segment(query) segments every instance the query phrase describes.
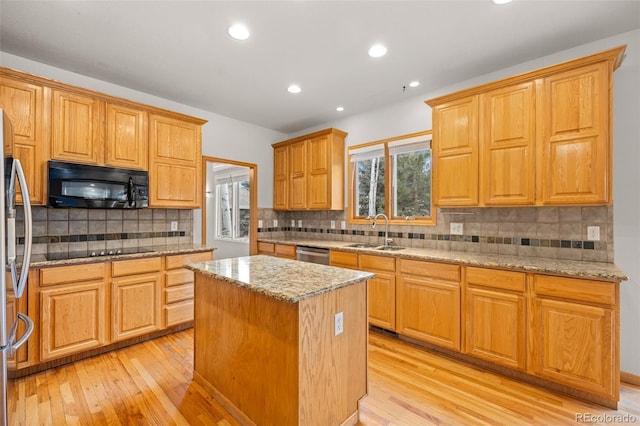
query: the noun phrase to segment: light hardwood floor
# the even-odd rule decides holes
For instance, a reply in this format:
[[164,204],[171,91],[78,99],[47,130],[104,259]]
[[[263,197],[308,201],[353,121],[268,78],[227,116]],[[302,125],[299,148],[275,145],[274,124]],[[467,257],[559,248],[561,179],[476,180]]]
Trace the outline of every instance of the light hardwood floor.
[[[622,383],[620,407],[617,411],[582,402],[534,387],[427,352],[423,349],[374,331],[370,333],[369,376],[369,395],[361,402],[360,425],[508,425],[555,425],[580,423],[576,416],[582,416],[583,423],[598,424],[629,424],[622,415],[640,425],[640,388]],[[198,385],[191,381],[192,373],[193,330],[191,329],[13,381],[9,385],[11,419],[19,425],[234,425],[239,424]]]

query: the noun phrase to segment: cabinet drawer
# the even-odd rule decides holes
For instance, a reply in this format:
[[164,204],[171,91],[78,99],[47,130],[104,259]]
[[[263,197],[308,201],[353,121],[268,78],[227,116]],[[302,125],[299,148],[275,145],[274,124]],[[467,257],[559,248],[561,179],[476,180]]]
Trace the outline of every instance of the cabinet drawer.
[[102,280],[105,275],[105,265],[104,261],[99,263],[57,267],[51,268],[44,268],[40,270],[40,285],[43,286],[54,285],[85,281],[89,281],[94,279],[98,280]]
[[275,245],[274,243],[262,242],[258,242],[257,246],[258,254],[270,255],[274,255],[275,253]]
[[167,271],[166,276],[166,286],[168,287],[180,285],[184,284],[193,283],[194,281],[194,272],[190,270],[186,269],[179,269],[177,270]]
[[330,250],[330,265],[335,266],[349,268],[358,268],[358,254],[356,253],[338,251]]
[[613,283],[570,278],[536,275],[534,278],[534,292],[539,295],[568,299],[599,304],[610,305],[617,303],[616,290],[617,286]]
[[182,268],[188,263],[209,261],[213,259],[213,252],[202,252],[200,253],[193,253],[180,255],[166,256],[166,269],[168,270]]
[[296,259],[296,246],[292,245],[290,245],[276,244],[275,249],[275,255],[278,257],[293,259]]
[[482,268],[468,267],[466,270],[467,283],[470,285],[475,285],[514,291],[523,292],[525,291],[525,274],[520,272],[506,271]]
[[173,287],[165,290],[165,304],[170,304],[186,300],[193,300],[194,296],[194,284],[186,284],[179,286]]
[[403,275],[412,275],[420,277],[427,277],[456,282],[460,282],[460,267],[457,265],[412,260],[400,259],[400,270]]
[[162,266],[161,261],[162,257],[154,257],[150,258],[146,258],[112,262],[112,276],[114,277],[138,274],[154,272],[160,271]]
[[365,270],[378,270],[391,272],[395,272],[395,258],[391,257],[380,256],[370,255],[359,255],[359,267]]
[[194,318],[194,301],[186,301],[165,307],[165,319],[167,327],[189,321],[192,321]]

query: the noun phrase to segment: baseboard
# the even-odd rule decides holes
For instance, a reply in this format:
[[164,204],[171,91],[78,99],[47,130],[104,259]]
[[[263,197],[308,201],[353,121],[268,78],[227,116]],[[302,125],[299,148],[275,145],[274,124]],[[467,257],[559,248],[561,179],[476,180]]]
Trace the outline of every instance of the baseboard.
[[620,374],[620,381],[623,382],[637,386],[640,386],[640,376],[625,372],[621,371]]

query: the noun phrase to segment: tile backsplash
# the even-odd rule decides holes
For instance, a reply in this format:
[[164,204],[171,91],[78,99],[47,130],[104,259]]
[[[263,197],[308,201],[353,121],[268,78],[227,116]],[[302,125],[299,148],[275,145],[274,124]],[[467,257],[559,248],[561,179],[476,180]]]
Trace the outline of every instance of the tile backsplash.
[[[595,206],[591,207],[545,207],[437,209],[437,226],[389,225],[389,235],[397,245],[411,247],[430,248],[442,250],[515,255],[588,261],[613,262],[613,206]],[[384,223],[380,220],[374,230],[368,225],[354,225],[346,223],[346,211],[314,211],[280,212],[269,209],[259,209],[258,214],[263,226],[258,230],[258,238],[279,238],[290,237],[306,239],[327,239],[354,242],[368,242],[383,243]],[[599,226],[600,241],[588,241],[587,236],[588,226]],[[463,224],[463,235],[452,235],[449,227],[451,222]],[[346,229],[340,229],[344,220]],[[330,228],[333,220],[335,228]]]
[[[117,210],[91,209],[58,209],[42,207],[32,207],[33,223],[33,253],[38,254],[117,249],[157,245],[191,243],[193,231],[193,210],[159,209]],[[23,209],[18,208],[17,229],[20,244],[24,243]],[[171,222],[177,222],[177,230],[171,230]]]

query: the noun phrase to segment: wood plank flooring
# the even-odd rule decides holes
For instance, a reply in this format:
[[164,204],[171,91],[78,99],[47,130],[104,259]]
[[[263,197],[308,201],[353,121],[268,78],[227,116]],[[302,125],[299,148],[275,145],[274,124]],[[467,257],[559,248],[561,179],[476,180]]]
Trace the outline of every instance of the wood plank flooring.
[[[640,424],[640,387],[622,384],[620,405],[617,411],[579,401],[453,361],[383,334],[371,331],[369,347],[369,394],[361,403],[360,426],[419,425],[557,425],[583,423],[598,424]],[[191,329],[9,382],[9,412],[12,425],[238,425],[236,421],[192,379],[193,330]]]

